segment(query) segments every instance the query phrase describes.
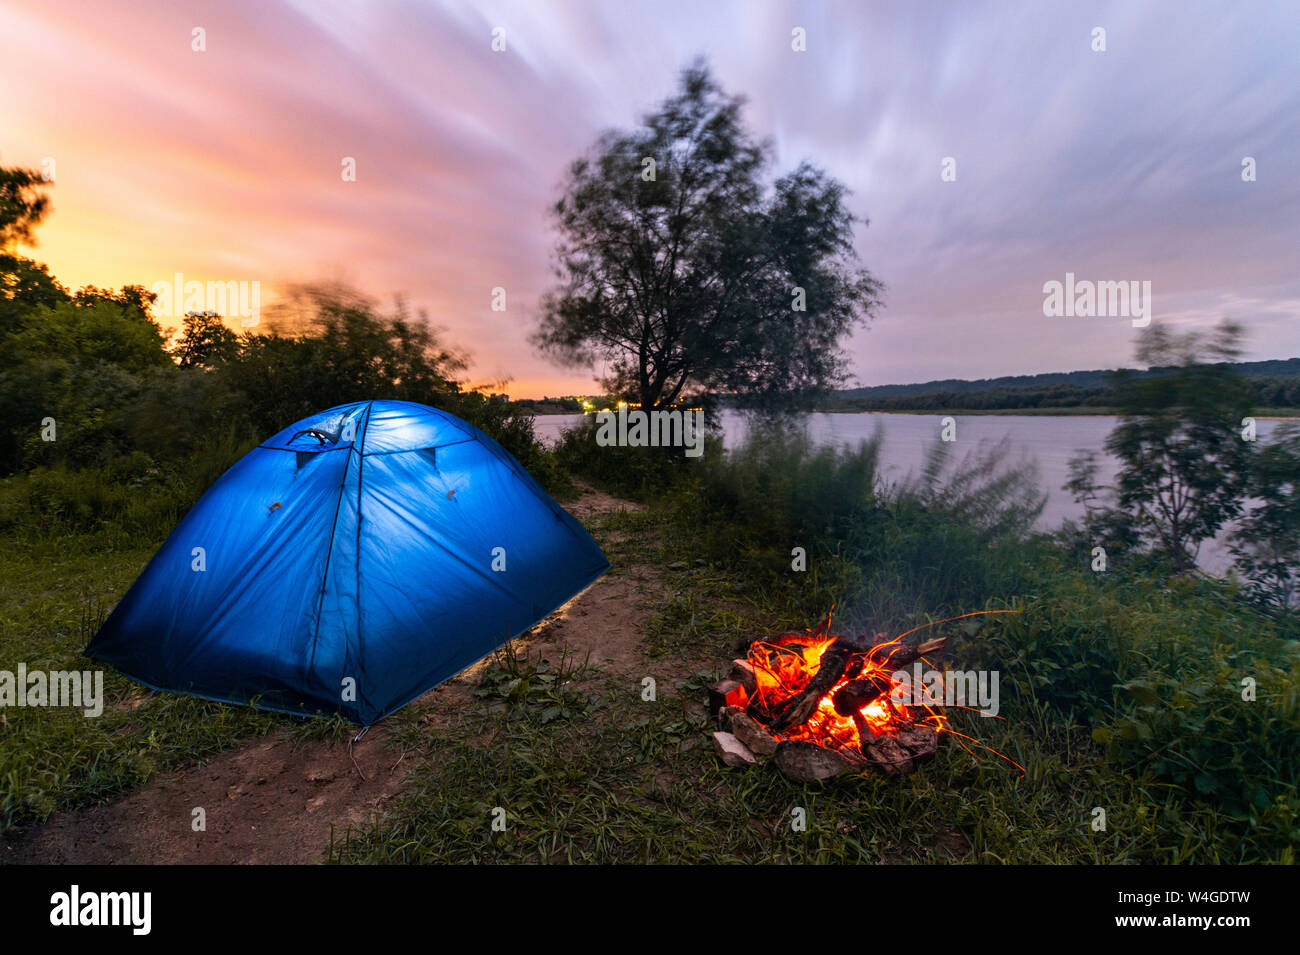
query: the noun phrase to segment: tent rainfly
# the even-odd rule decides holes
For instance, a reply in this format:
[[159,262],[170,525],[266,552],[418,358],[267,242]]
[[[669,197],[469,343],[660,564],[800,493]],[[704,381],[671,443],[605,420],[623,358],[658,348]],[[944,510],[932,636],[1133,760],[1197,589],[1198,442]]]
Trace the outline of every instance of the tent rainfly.
[[153,688],[295,713],[337,713],[364,727],[382,719],[525,631],[605,573],[610,563],[586,531],[493,439],[452,415],[420,404],[378,400],[338,406],[293,424],[247,454],[211,487],[178,525],[87,647],[86,654]]

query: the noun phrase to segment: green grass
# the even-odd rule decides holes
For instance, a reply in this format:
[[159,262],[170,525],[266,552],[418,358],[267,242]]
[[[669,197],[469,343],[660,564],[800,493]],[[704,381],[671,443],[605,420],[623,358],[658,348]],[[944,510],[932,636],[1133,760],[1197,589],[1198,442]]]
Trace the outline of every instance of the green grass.
[[[957,712],[953,725],[984,746],[946,737],[937,757],[909,778],[888,778],[874,771],[803,785],[787,781],[770,763],[745,771],[722,768],[709,746],[704,687],[719,675],[716,668],[683,672],[681,657],[726,662],[739,638],[782,626],[782,613],[738,599],[734,579],[715,567],[680,560],[680,551],[665,548],[655,555],[670,593],[646,635],[658,699],[647,703],[637,678],[615,679],[591,667],[565,673],[570,703],[561,717],[541,687],[523,688],[531,663],[516,656],[488,668],[479,691],[483,704],[461,712],[459,725],[444,735],[405,736],[398,744],[425,755],[395,810],[337,837],[328,858],[335,863],[486,863],[509,862],[692,863],[950,862],[1086,864],[1288,862],[1294,859],[1296,800],[1281,795],[1253,816],[1255,829],[1139,760],[1108,752],[1079,706],[1062,706],[1038,677],[1054,664],[1063,671],[1062,684],[1080,677],[1050,654],[1027,668],[1013,651],[1063,607],[1027,607],[1024,615],[986,624],[972,636],[953,626],[946,630],[965,659],[1004,654],[1004,720]],[[616,561],[647,557],[653,514],[604,522],[603,531],[635,520],[643,533],[611,548]],[[1167,634],[1143,641],[1147,619],[1135,619],[1119,645],[1154,650]],[[1092,830],[1097,807],[1106,810],[1106,831]],[[1114,606],[1083,623],[1098,630]],[[793,827],[796,809],[805,810],[806,831]],[[493,830],[495,811],[504,810],[505,831]],[[1080,594],[1074,609],[1086,615],[1090,600]],[[986,746],[1023,765],[1021,772]]]
[[[188,765],[266,731],[277,719],[265,713],[172,694],[156,694],[143,703],[148,691],[110,670],[104,670],[104,713],[89,719],[79,710],[60,707],[4,708],[0,736],[0,828],[41,821],[60,808],[107,799],[165,769]],[[0,611],[0,667],[13,671],[24,661],[29,671],[57,669],[95,670],[99,667],[80,655],[108,608],[128,587],[156,549],[152,545],[124,549],[104,548],[100,539],[89,534],[45,538],[9,538],[0,549],[0,580],[4,580]]]
[[[486,669],[474,699],[435,728],[411,708],[395,716],[386,742],[416,766],[394,808],[367,824],[338,834],[327,852],[333,862],[812,862],[1293,863],[1300,840],[1300,714],[1295,643],[1224,583],[1164,576],[1157,565],[1115,563],[1106,575],[1092,574],[1076,554],[1026,530],[1034,505],[1031,481],[993,459],[957,474],[941,459],[907,488],[884,488],[876,482],[873,448],[835,455],[769,435],[763,447],[675,475],[648,461],[629,472],[631,485],[655,491],[648,509],[605,516],[593,529],[620,573],[636,562],[657,568],[663,593],[651,595],[645,672],[617,677],[585,660],[504,654]],[[984,745],[945,738],[936,758],[903,780],[871,772],[808,785],[791,784],[768,763],[746,772],[722,768],[709,745],[704,689],[747,637],[813,625],[831,606],[847,629],[894,632],[957,612],[1012,607],[1021,612],[935,630],[950,636],[952,665],[999,670],[1002,720],[956,712],[953,726]],[[153,695],[107,671],[105,715],[90,720],[71,710],[6,708],[0,734],[0,819],[7,826],[35,823],[60,808],[110,798],[163,770],[190,764],[285,724],[295,744],[345,737],[352,729],[338,720],[305,721],[168,694]],[[185,500],[174,488],[118,501],[112,488],[84,495],[83,478],[49,474],[30,486],[7,487],[0,514],[41,513],[52,527],[13,526],[0,553],[0,666],[84,668],[80,653],[104,612],[138,574]],[[792,571],[790,549],[807,549],[807,570]],[[656,700],[642,699],[644,676],[657,680]],[[1241,699],[1245,678],[1256,681],[1256,699]],[[492,829],[496,808],[505,810],[506,831]],[[1098,807],[1106,813],[1106,831],[1091,828]],[[806,831],[791,826],[796,808],[806,813]],[[87,511],[66,512],[82,499],[100,501]],[[43,509],[15,506],[24,494]]]
[[[643,561],[659,568],[664,589],[646,631],[647,673],[658,681],[657,700],[643,701],[640,680],[583,672],[573,678],[574,705],[562,720],[543,722],[541,701],[467,709],[453,732],[415,740],[427,756],[395,810],[343,835],[329,849],[334,862],[937,862],[1098,864],[1293,863],[1300,840],[1300,684],[1294,669],[1297,645],[1223,583],[1166,576],[1156,564],[1136,563],[1098,576],[1049,539],[1026,533],[1034,502],[1030,483],[992,460],[955,474],[939,459],[910,488],[876,488],[872,447],[837,455],[768,435],[761,447],[718,461],[696,479],[658,496],[645,512],[607,517],[596,530],[616,566]],[[1007,607],[1019,612],[937,628],[950,638],[949,666],[999,671],[1001,719],[955,711],[952,726],[978,743],[946,736],[936,758],[910,777],[894,780],[874,771],[801,786],[784,779],[769,762],[747,771],[723,769],[709,746],[703,691],[746,638],[816,623],[833,603],[847,629],[892,632],[966,610]],[[517,660],[484,681],[485,699],[513,681]],[[790,545],[804,544],[811,560],[803,573],[790,569]],[[1253,702],[1241,697],[1246,677],[1258,686]],[[806,832],[791,826],[796,808],[806,812]],[[491,827],[496,808],[505,811],[506,831]]]

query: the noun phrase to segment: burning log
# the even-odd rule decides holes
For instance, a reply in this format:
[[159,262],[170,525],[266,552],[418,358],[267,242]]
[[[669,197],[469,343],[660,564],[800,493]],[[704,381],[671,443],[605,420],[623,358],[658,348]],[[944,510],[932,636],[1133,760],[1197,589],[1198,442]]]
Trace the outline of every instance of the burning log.
[[844,675],[850,659],[849,651],[831,645],[821,655],[819,668],[802,691],[785,703],[769,725],[769,731],[775,734],[806,722],[816,709],[821,699],[830,692]]
[[714,734],[714,746],[726,766],[743,766],[768,755],[785,776],[798,782],[830,778],[847,771],[874,765],[893,776],[913,772],[918,761],[935,753],[944,718],[924,714],[906,703],[895,703],[891,696],[899,681],[893,674],[927,655],[945,649],[946,637],[912,645],[879,634],[874,637],[839,635],[829,632],[829,621],[812,630],[751,641],[744,660],[734,660],[726,678],[710,688],[710,706],[721,722],[723,731]]
[[856,635],[844,634],[836,635],[835,639],[836,645],[853,653],[870,653],[876,646],[888,642],[889,638],[886,633],[879,633],[872,637],[860,634]]
[[[922,657],[946,649],[947,637],[940,637],[915,645],[896,645],[897,648],[888,653],[883,662],[886,662],[896,670],[911,664]],[[882,650],[888,650],[889,646],[885,646]]]
[[851,716],[858,713],[882,694],[888,693],[892,685],[888,678],[883,676],[876,676],[865,679],[853,679],[836,690],[832,696],[832,703],[837,713],[844,716]]
[[709,712],[715,717],[723,707],[729,706],[746,707],[749,702],[749,694],[741,683],[732,679],[724,679],[714,684],[708,688],[709,698]]
[[728,730],[756,755],[763,756],[773,755],[778,745],[777,740],[760,724],[741,709],[736,707],[724,707],[720,714],[724,729]]
[[864,654],[876,663],[898,669],[909,665],[922,657],[944,649],[947,642],[947,637],[936,638],[916,645],[895,643],[889,640],[886,634],[881,633],[873,637],[839,635],[835,637],[835,645],[855,654]]
[[[918,702],[912,693],[900,696],[894,690],[910,688],[911,674],[899,672],[922,658],[945,649],[948,640],[942,637],[910,645],[878,633],[875,637],[834,634],[828,619],[816,628],[750,640],[742,645],[747,659],[733,661],[727,678],[709,689],[711,708],[722,720],[723,732],[713,734],[715,747],[727,766],[746,765],[769,754],[781,773],[798,782],[830,778],[848,770],[874,766],[893,776],[913,773],[918,763],[936,754],[941,733],[949,729],[947,718],[930,703]],[[1015,611],[979,611],[962,617],[991,613],[1009,613]]]

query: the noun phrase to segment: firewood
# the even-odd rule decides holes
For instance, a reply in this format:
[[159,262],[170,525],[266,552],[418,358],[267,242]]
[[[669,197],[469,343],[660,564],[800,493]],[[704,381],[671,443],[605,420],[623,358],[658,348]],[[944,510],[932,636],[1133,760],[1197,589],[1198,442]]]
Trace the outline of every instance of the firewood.
[[915,769],[910,753],[891,735],[881,735],[873,740],[865,741],[862,746],[862,753],[867,759],[890,775],[908,775]]
[[895,737],[900,746],[907,750],[910,758],[915,762],[932,756],[936,753],[939,742],[939,734],[936,728],[929,724],[921,723],[910,725],[900,730]]
[[897,775],[910,774],[915,768],[915,764],[931,757],[937,751],[939,736],[937,729],[930,724],[910,724],[892,735],[883,735],[873,740],[863,740],[862,754],[887,773]]
[[854,763],[845,756],[811,742],[801,741],[782,741],[776,748],[774,761],[780,771],[788,778],[797,782],[828,779],[854,768]]
[[880,633],[871,638],[861,635],[838,635],[834,645],[855,654],[864,654],[881,664],[888,663],[897,669],[910,664],[917,659],[946,648],[947,637],[935,638],[917,645],[893,643],[887,634]]
[[859,711],[854,711],[850,715],[858,732],[860,738],[863,742],[876,738],[878,734],[872,729],[867,721]]
[[720,731],[713,733],[713,742],[715,751],[724,764],[730,767],[737,768],[753,765],[756,761],[754,753],[732,733]]
[[873,659],[896,670],[909,665],[924,656],[945,649],[947,641],[947,637],[940,637],[917,645],[905,644],[896,644],[874,648],[870,653]]
[[836,712],[843,716],[852,716],[881,695],[889,691],[891,684],[887,678],[879,676],[875,678],[851,680],[833,693],[832,702]]
[[776,751],[777,740],[763,727],[744,711],[736,707],[724,707],[719,715],[725,729],[732,733],[757,756],[770,756]]
[[890,638],[887,633],[879,633],[872,637],[862,634],[837,634],[836,639],[836,645],[853,653],[868,653],[879,644],[887,642]]
[[731,670],[728,675],[728,679],[738,682],[750,696],[754,695],[757,689],[757,675],[748,660],[736,659],[732,661]]
[[812,715],[820,701],[842,677],[849,661],[849,652],[832,645],[823,652],[817,673],[813,675],[804,689],[785,703],[769,725],[769,731],[776,735],[793,726],[801,725]]
[[749,695],[738,681],[725,679],[714,684],[708,688],[709,700],[709,713],[715,717],[724,706],[746,706],[749,701]]

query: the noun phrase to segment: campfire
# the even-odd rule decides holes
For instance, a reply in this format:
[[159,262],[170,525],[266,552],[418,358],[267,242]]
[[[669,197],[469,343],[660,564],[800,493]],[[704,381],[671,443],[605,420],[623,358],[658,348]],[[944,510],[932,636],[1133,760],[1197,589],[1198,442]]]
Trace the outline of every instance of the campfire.
[[869,638],[832,633],[830,617],[815,629],[752,641],[744,658],[735,660],[727,677],[710,687],[710,708],[723,727],[712,735],[716,752],[727,766],[749,766],[768,756],[785,776],[797,781],[821,779],[873,766],[891,775],[905,775],[936,752],[941,734],[950,731],[946,717],[930,704],[914,704],[910,685],[893,674],[944,650],[948,639],[942,637],[913,645],[883,634]]

